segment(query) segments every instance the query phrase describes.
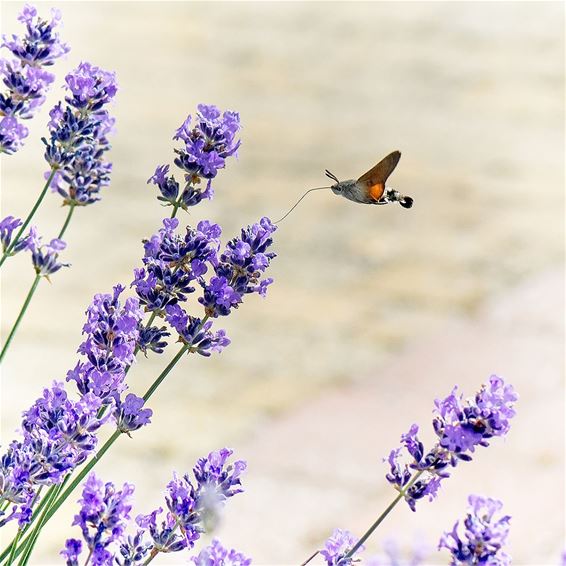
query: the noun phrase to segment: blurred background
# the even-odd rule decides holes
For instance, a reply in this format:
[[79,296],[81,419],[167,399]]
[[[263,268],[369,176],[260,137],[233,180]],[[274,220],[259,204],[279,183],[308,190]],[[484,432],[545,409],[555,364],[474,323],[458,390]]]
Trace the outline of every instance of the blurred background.
[[[326,184],[325,167],[342,179],[357,177],[395,148],[404,154],[389,183],[415,199],[414,208],[361,206],[322,191],[311,194],[277,230],[274,282],[265,301],[254,296],[222,323],[233,342],[219,357],[184,359],[152,399],[153,422],[106,456],[96,470],[107,481],[136,483],[136,515],[156,508],[173,470],[188,472],[197,457],[227,445],[249,464],[244,494],[229,501],[219,536],[261,564],[297,564],[307,558],[337,526],[361,535],[394,496],[381,461],[413,422],[419,422],[426,441],[432,443],[431,412],[435,398],[447,395],[456,383],[469,396],[493,373],[501,374],[519,390],[518,415],[507,439],[477,452],[473,462],[457,468],[434,503],[422,502],[415,514],[400,505],[367,545],[366,557],[381,552],[384,542],[394,538],[406,557],[414,545],[429,545],[428,564],[447,563],[434,549],[441,533],[463,515],[470,492],[500,498],[513,518],[509,551],[516,564],[558,564],[564,541],[563,255],[564,251],[564,5],[560,3],[337,3],[41,2],[42,14],[57,6],[63,12],[63,36],[73,51],[54,68],[58,78],[40,115],[31,124],[26,148],[2,161],[2,215],[25,216],[43,183],[42,143],[49,109],[61,97],[64,74],[83,60],[116,71],[120,88],[116,101],[117,132],[112,141],[113,181],[100,202],[77,212],[67,236],[70,267],[41,284],[2,370],[2,445],[13,439],[21,414],[51,380],[62,380],[76,361],[85,309],[96,292],[107,292],[118,282],[128,284],[143,252],[140,240],[156,232],[165,214],[147,180],[158,164],[173,163],[173,132],[201,101],[239,112],[243,124],[240,154],[215,179],[216,198],[180,216],[187,223],[207,218],[221,224],[227,239],[265,214],[277,220],[307,188]],[[21,254],[2,269],[2,332],[7,333],[34,278],[28,257]],[[76,508],[73,502],[49,528],[36,556],[37,564],[55,564],[66,537]],[[168,352],[144,359],[127,375],[131,391],[141,394],[171,358]],[[58,196],[50,195],[36,220],[41,234],[51,238],[65,219]],[[2,32],[21,33],[16,17],[23,3],[2,2]],[[186,563],[176,555],[162,563]]]

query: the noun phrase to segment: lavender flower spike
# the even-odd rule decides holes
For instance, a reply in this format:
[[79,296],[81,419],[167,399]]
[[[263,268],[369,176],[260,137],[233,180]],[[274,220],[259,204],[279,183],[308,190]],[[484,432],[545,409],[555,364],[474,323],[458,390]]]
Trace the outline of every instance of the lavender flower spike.
[[[62,196],[66,205],[85,206],[100,200],[100,190],[110,184],[111,163],[105,160],[104,156],[110,148],[108,137],[113,130],[115,119],[111,117],[105,108],[114,97],[117,91],[115,75],[84,61],[74,70],[66,76],[68,93],[65,98],[66,106],[59,102],[50,112],[51,119],[49,123],[50,138],[42,140],[46,146],[45,160],[56,173],[51,183],[51,187]],[[44,175],[48,178],[51,170]]]
[[[236,153],[241,141],[236,138],[240,125],[239,114],[229,111],[221,112],[216,106],[200,104],[194,120],[190,114],[177,131],[173,139],[184,142],[184,148],[175,150],[177,156],[173,162],[184,172],[185,183],[182,192],[178,182],[173,175],[169,175],[169,165],[159,165],[148,182],[156,185],[161,194],[156,198],[165,204],[174,206],[176,210],[179,206],[185,210],[200,203],[204,199],[211,199],[213,195],[212,182],[219,170],[225,167],[226,159]],[[206,183],[204,188],[199,186],[204,179]]]
[[[412,425],[408,433],[401,436],[402,447],[391,451],[387,460],[391,469],[385,477],[403,496],[414,512],[416,501],[426,496],[431,500],[436,497],[441,481],[449,476],[449,467],[455,467],[460,461],[470,461],[477,446],[485,447],[493,437],[506,435],[510,428],[510,419],[515,415],[514,404],[518,397],[511,385],[507,384],[498,376],[492,375],[488,381],[473,398],[465,399],[458,393],[456,387],[446,398],[435,401],[433,427],[439,441],[426,453],[423,444],[418,437],[418,425]],[[401,457],[403,450],[410,456],[409,461],[404,463]],[[414,477],[412,471],[416,471],[418,475]]]
[[446,532],[440,540],[438,549],[447,548],[451,554],[451,566],[458,566],[483,564],[493,566],[507,566],[511,563],[510,558],[503,550],[507,540],[509,529],[510,515],[502,516],[500,512],[502,507],[502,501],[471,494],[468,499],[469,505],[468,512],[462,524],[458,521],[450,532]]
[[[81,509],[74,519],[73,524],[80,527],[90,553],[92,564],[111,564],[128,521],[131,508],[130,500],[135,486],[125,483],[121,491],[117,491],[111,482],[104,484],[92,473],[84,484],[82,497],[79,501]],[[77,560],[81,547],[79,541],[70,538],[61,554],[68,557],[68,561]]]
[[1,47],[8,49],[12,54],[12,59],[0,58],[0,75],[6,90],[0,93],[0,153],[13,153],[21,147],[29,131],[20,121],[32,118],[45,100],[46,93],[55,76],[44,68],[54,64],[55,60],[68,52],[69,47],[61,42],[56,29],[59,25],[61,17],[59,10],[52,10],[52,21],[41,19],[33,6],[25,5],[18,18],[26,27],[26,34],[22,37],[15,35],[2,37]]

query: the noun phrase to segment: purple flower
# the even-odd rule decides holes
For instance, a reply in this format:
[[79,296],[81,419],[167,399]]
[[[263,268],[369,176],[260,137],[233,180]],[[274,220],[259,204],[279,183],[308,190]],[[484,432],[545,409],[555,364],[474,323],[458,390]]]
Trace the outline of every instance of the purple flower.
[[[423,444],[418,437],[418,425],[412,425],[408,433],[401,436],[402,447],[397,449],[391,451],[387,460],[391,469],[385,477],[396,489],[403,492],[405,499],[414,512],[417,500],[428,496],[431,501],[436,497],[441,481],[449,476],[448,468],[456,466],[459,461],[469,461],[477,446],[489,446],[489,440],[495,436],[504,436],[510,428],[510,420],[515,414],[513,406],[518,397],[511,385],[505,383],[500,377],[492,375],[488,383],[483,385],[474,398],[464,400],[455,388],[446,398],[435,401],[433,427],[439,441],[426,453]],[[402,461],[402,448],[410,455],[408,464]],[[420,473],[413,481],[409,468]]]
[[15,117],[5,116],[0,121],[0,152],[11,154],[20,149],[23,145],[23,141],[28,135],[29,131],[27,127],[19,123]]
[[[239,114],[228,111],[222,113],[215,106],[199,105],[195,120],[190,114],[176,132],[174,139],[184,142],[184,148],[175,150],[177,156],[173,162],[185,173],[185,185],[182,191],[173,174],[168,176],[169,166],[165,165],[159,166],[154,175],[147,181],[156,185],[161,194],[158,200],[185,210],[200,203],[204,199],[211,199],[214,193],[211,182],[220,169],[224,168],[227,157],[235,154],[240,144],[236,137],[240,128]],[[206,179],[206,184],[204,188],[199,185]]]
[[41,239],[37,234],[34,227],[30,231],[30,235],[26,241],[27,247],[32,252],[32,262],[37,274],[49,278],[50,275],[56,272],[62,267],[68,267],[69,264],[59,262],[59,252],[66,248],[66,244],[63,240],[57,239],[52,239],[49,244],[45,245],[41,244]]
[[[6,216],[0,223],[0,242],[2,246],[3,251],[6,251],[10,245],[12,240],[12,234],[14,230],[20,226],[22,222],[19,218],[15,218],[12,216]],[[13,254],[28,246],[26,241],[23,246],[24,247],[16,245],[14,249]]]
[[149,326],[149,327],[140,324],[139,329],[138,347],[146,356],[148,350],[158,354],[162,354],[167,344],[166,337],[171,335],[170,334],[165,327]]
[[446,548],[451,552],[451,566],[486,564],[497,566],[506,566],[511,563],[510,558],[503,550],[508,537],[510,517],[501,515],[502,501],[475,495],[470,495],[468,499],[469,505],[468,512],[462,524],[458,521],[450,532],[445,532],[440,540],[438,549]]
[[187,299],[187,295],[195,291],[193,283],[208,271],[207,265],[216,263],[216,256],[219,246],[220,227],[205,221],[198,224],[196,229],[188,228],[184,236],[177,235],[178,219],[167,219],[163,221],[164,227],[156,234],[144,242],[145,254],[143,259],[144,267],[135,270],[135,278],[131,285],[135,288],[141,303],[146,309],[159,314],[163,314],[167,306],[183,302]]
[[143,409],[145,401],[141,398],[131,393],[126,396],[124,403],[119,403],[116,409],[116,413],[117,427],[121,432],[126,433],[137,430],[142,427],[150,423],[150,419],[153,413],[152,409]]
[[97,294],[86,311],[87,321],[83,327],[83,333],[86,337],[79,347],[79,351],[87,360],[79,363],[67,375],[67,381],[74,381],[81,395],[91,392],[98,397],[106,404],[118,401],[119,394],[125,390],[124,378],[126,369],[134,362],[134,353],[139,336],[139,325],[143,315],[137,299],[128,297],[122,304],[120,297],[124,290],[124,286],[116,285],[112,294]]
[[208,284],[203,284],[203,297],[199,298],[199,302],[205,307],[205,313],[210,317],[224,316],[228,315],[233,307],[236,307],[242,300],[241,295],[235,291],[229,284],[225,277],[212,277]]
[[[161,552],[175,552],[185,549],[191,549],[202,533],[210,529],[212,515],[216,518],[226,499],[242,491],[240,487],[240,476],[245,466],[245,462],[239,461],[227,465],[227,460],[233,452],[227,448],[209,454],[207,458],[200,459],[194,469],[195,483],[187,473],[180,478],[176,473],[167,486],[166,505],[168,509],[163,518],[163,509],[159,507],[148,515],[137,515],[136,524],[144,532],[148,532],[153,544],[152,555]],[[233,559],[246,559],[233,551],[225,551],[218,547],[219,555],[225,553]],[[124,546],[123,556],[129,554],[132,549],[132,542]],[[143,535],[138,535],[136,545],[141,546],[143,539]],[[234,566],[240,563],[234,561]]]
[[[117,491],[111,482],[105,484],[94,475],[90,474],[83,487],[82,498],[78,501],[81,507],[79,513],[74,517],[73,525],[78,525],[81,529],[84,540],[91,555],[93,564],[110,564],[130,516],[131,505],[130,501],[135,486],[125,483],[121,491]],[[68,548],[69,540],[66,546]]]
[[249,566],[253,561],[242,554],[233,549],[229,550],[222,546],[219,540],[215,538],[210,545],[201,550],[201,551],[198,555],[191,558],[196,566]]
[[[353,558],[344,559],[344,558],[348,551],[359,541],[349,531],[336,528],[331,535],[326,541],[324,547],[320,552],[320,553],[325,559],[328,566],[346,566],[352,563]],[[361,546],[357,552],[363,551],[365,547]]]
[[[56,173],[50,186],[64,198],[64,204],[82,206],[94,203],[100,199],[100,190],[109,184],[112,165],[104,159],[104,154],[111,148],[107,136],[113,132],[115,119],[103,108],[113,99],[117,91],[115,75],[89,63],[81,63],[76,69],[67,75],[66,80],[69,93],[65,98],[67,105],[63,107],[61,101],[51,111],[49,124],[50,140],[42,139],[46,146],[45,157],[47,162]],[[51,175],[51,170],[45,176]]]
[[260,280],[261,275],[268,267],[272,259],[276,257],[275,253],[267,251],[273,243],[272,235],[277,228],[268,218],[264,217],[257,223],[242,229],[240,237],[232,239],[227,245],[225,251],[221,254],[219,263],[214,267],[217,275],[226,279],[235,291],[241,295],[257,292],[265,296],[267,286],[273,282],[271,278]]
[[77,539],[70,538],[66,541],[64,549],[59,553],[66,558],[66,566],[78,566],[79,563],[78,558],[82,551],[82,542]]
[[166,307],[166,320],[179,334],[180,340],[185,344],[190,346],[188,350],[189,354],[195,352],[206,357],[210,356],[212,352],[220,352],[231,343],[227,337],[224,330],[219,330],[215,332],[211,332],[212,321],[203,322],[200,318],[187,315],[180,306],[175,304]]
[[36,9],[29,5],[25,5],[18,19],[27,26],[25,36],[3,36],[1,46],[9,50],[12,56],[10,60],[4,58],[0,60],[0,74],[6,90],[0,94],[0,152],[13,153],[21,147],[29,131],[19,120],[32,118],[45,100],[46,93],[55,76],[44,69],[53,64],[55,60],[69,51],[69,47],[61,42],[56,31],[61,17],[59,11],[53,10],[51,22],[38,17]]

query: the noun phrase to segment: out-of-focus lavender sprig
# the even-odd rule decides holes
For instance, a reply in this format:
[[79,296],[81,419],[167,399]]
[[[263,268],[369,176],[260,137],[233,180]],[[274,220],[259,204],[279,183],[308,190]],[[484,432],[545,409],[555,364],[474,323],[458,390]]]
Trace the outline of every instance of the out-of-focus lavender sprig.
[[[49,123],[50,139],[42,139],[46,146],[45,158],[51,169],[56,171],[51,183],[52,189],[62,196],[66,205],[85,206],[100,200],[100,190],[109,184],[112,165],[105,158],[105,154],[111,148],[107,136],[113,131],[115,120],[105,108],[114,97],[117,91],[115,74],[104,70],[87,62],[83,62],[65,77],[68,93],[65,98],[66,106],[59,102],[50,112],[51,119]],[[51,171],[45,174],[47,179]]]
[[[135,521],[137,529],[135,535],[125,534],[131,508],[130,499],[134,488],[126,483],[121,491],[117,491],[111,483],[104,484],[92,474],[85,484],[80,504],[81,508],[73,524],[81,527],[84,542],[94,564],[116,563],[125,566],[150,562],[158,554],[191,550],[202,533],[210,530],[206,520],[212,504],[216,515],[226,499],[242,491],[240,477],[246,466],[244,461],[237,461],[232,464],[226,462],[233,452],[225,448],[200,459],[194,469],[195,481],[191,480],[188,474],[180,477],[175,474],[168,486],[165,501],[167,509],[165,513],[161,507],[146,515],[138,515]],[[229,559],[234,566],[247,566],[250,562],[235,551],[228,551],[215,541],[209,548],[202,551],[201,564],[205,556]],[[78,539],[68,539],[61,554],[66,557],[68,565],[78,564],[83,545]]]
[[485,564],[492,566],[508,566],[512,561],[504,550],[509,531],[509,525],[511,517],[500,513],[503,506],[501,501],[476,495],[470,495],[468,499],[469,507],[465,519],[461,522],[457,521],[451,531],[444,533],[440,540],[438,547],[448,549],[451,554],[451,566],[459,566]]
[[[174,150],[177,155],[174,162],[184,173],[185,184],[183,190],[173,175],[169,175],[169,165],[158,165],[154,174],[148,181],[156,185],[160,192],[159,200],[174,208],[172,216],[176,214],[178,208],[186,209],[196,205],[204,199],[211,199],[213,195],[212,180],[225,165],[226,159],[236,153],[241,141],[236,138],[240,126],[239,113],[229,111],[221,112],[216,106],[200,104],[194,120],[190,114],[177,131],[173,139],[182,141],[185,147]],[[199,186],[205,179],[207,185],[203,188]]]
[[228,549],[223,546],[219,540],[215,538],[210,545],[201,550],[199,554],[191,558],[196,566],[250,566],[253,561],[234,549]]
[[26,4],[18,18],[27,28],[23,36],[13,35],[3,35],[1,46],[9,50],[12,58],[0,58],[0,74],[6,90],[0,93],[0,153],[12,154],[20,148],[28,134],[28,128],[19,121],[32,118],[45,100],[46,93],[55,76],[44,68],[53,65],[56,59],[67,53],[70,49],[67,45],[61,42],[57,29],[60,25],[61,15],[58,10],[52,10],[52,20],[46,20],[39,17],[35,8]]
[[430,546],[421,539],[416,540],[411,547],[403,552],[398,543],[393,539],[384,540],[383,547],[383,552],[379,554],[368,557],[364,560],[364,566],[420,566],[429,562],[424,560],[430,552]]
[[[418,426],[413,424],[408,433],[401,436],[402,447],[392,450],[387,460],[391,471],[385,475],[387,479],[403,496],[414,512],[418,500],[426,496],[432,500],[437,494],[441,481],[449,476],[448,469],[457,465],[461,461],[470,461],[477,446],[488,446],[491,438],[504,435],[510,430],[510,420],[515,414],[514,405],[518,397],[512,386],[493,374],[488,381],[473,398],[465,399],[455,388],[446,398],[435,401],[433,427],[439,441],[426,453],[423,444],[418,438]],[[402,454],[403,448],[411,458],[408,464],[402,462]],[[410,470],[418,472],[418,479]]]

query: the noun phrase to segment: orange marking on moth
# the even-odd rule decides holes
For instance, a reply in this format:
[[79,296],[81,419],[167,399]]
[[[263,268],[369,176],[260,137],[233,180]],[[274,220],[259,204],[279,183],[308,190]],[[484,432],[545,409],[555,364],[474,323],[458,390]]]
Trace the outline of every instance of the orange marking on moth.
[[384,183],[379,183],[370,187],[368,193],[370,197],[374,200],[379,200],[382,196],[385,190],[385,186]]

